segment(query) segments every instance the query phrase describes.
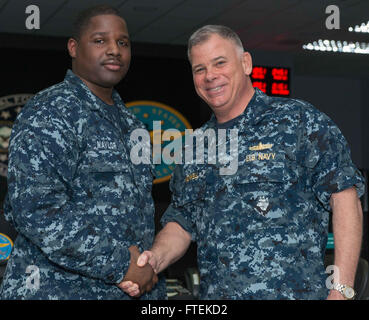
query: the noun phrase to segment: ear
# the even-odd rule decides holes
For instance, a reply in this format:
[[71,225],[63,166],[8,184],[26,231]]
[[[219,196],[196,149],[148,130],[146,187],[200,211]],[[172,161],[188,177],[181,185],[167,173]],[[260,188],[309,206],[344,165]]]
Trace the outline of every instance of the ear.
[[77,40],[73,39],[75,38],[70,38],[68,41],[67,46],[69,54],[71,57],[72,58],[76,58],[77,52],[77,48],[78,44]]
[[243,64],[244,73],[249,76],[252,72],[252,58],[249,52],[244,52],[242,56],[242,66]]

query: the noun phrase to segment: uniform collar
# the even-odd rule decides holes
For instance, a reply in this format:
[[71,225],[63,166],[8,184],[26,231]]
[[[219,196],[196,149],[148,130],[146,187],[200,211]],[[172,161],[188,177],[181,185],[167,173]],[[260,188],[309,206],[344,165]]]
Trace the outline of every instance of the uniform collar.
[[[259,123],[270,109],[268,101],[270,100],[270,97],[265,94],[258,88],[254,88],[255,90],[254,94],[248,104],[243,113],[239,117],[237,123],[237,127],[242,124],[249,125],[255,125]],[[217,122],[215,115],[213,113],[208,123],[210,127],[216,128]]]
[[83,101],[84,106],[88,107],[92,111],[96,111],[104,118],[111,122],[115,126],[120,130],[123,129],[117,127],[117,123],[113,119],[109,108],[116,106],[119,110],[119,114],[121,122],[124,128],[130,128],[133,120],[132,114],[126,107],[117,91],[114,88],[112,95],[114,106],[107,107],[107,104],[105,103],[99,98],[94,94],[91,91],[87,86],[72,70],[68,70],[65,77],[64,82],[73,87],[77,90],[78,94],[78,98]]
[[[75,87],[77,89],[83,100],[87,102],[87,104],[91,110],[98,110],[104,113],[106,108],[106,104],[98,97],[94,94],[92,92],[88,87],[72,70],[68,69],[65,77],[64,81]],[[123,105],[124,106],[120,97],[114,88],[112,96],[115,106],[119,106]]]

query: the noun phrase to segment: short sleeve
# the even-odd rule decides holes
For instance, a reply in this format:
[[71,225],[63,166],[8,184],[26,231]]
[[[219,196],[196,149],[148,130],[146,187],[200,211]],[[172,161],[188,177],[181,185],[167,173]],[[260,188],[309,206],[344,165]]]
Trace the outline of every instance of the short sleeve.
[[346,140],[339,129],[328,116],[316,110],[311,110],[305,113],[305,136],[303,137],[304,145],[304,158],[305,166],[311,169],[311,183],[313,191],[326,210],[331,211],[330,200],[332,193],[336,193],[355,186],[359,197],[363,196],[365,189],[365,185],[364,180],[360,172],[352,161],[350,149]]

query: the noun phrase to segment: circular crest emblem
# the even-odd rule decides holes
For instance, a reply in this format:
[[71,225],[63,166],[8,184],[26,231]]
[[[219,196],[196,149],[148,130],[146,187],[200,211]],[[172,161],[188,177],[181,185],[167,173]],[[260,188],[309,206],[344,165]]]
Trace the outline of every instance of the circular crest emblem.
[[[186,129],[191,129],[192,127],[186,118],[176,110],[171,107],[161,103],[153,101],[133,101],[126,104],[140,121],[143,122],[150,134],[151,139],[151,143],[153,143],[153,125],[154,121],[160,121],[161,125],[161,132],[168,130],[175,129],[181,132],[182,138],[182,144],[184,141],[184,134]],[[167,165],[161,158],[160,164],[155,164],[155,168],[156,178],[153,183],[161,183],[169,180],[174,169],[175,163]],[[163,148],[171,142],[161,140],[161,147]]]
[[0,233],[0,262],[2,262],[8,260],[10,256],[13,247],[13,243],[12,241],[9,237],[4,234]]

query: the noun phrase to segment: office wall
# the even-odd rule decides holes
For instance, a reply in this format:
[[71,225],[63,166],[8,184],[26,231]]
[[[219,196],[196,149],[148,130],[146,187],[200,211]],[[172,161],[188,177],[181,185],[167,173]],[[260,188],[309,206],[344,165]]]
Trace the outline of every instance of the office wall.
[[[361,98],[362,106],[361,110],[362,116],[361,120],[362,134],[362,139],[361,146],[363,162],[363,168],[369,169],[369,77],[361,79]],[[368,72],[369,74],[369,69]]]

